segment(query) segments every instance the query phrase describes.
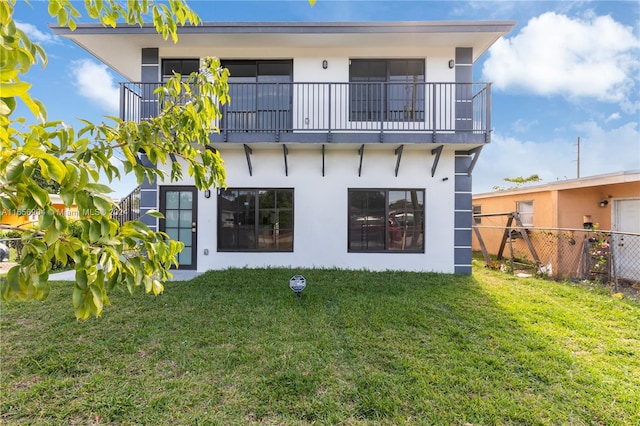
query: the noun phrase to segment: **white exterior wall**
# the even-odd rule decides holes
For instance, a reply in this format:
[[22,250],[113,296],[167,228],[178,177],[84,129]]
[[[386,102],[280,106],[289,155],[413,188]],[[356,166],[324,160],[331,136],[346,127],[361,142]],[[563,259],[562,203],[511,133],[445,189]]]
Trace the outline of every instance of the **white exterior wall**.
[[[454,272],[454,147],[445,148],[440,158],[435,176],[431,178],[431,168],[435,157],[431,153],[434,145],[405,145],[397,178],[395,174],[396,156],[394,152],[398,145],[365,145],[361,178],[357,175],[360,161],[358,144],[325,145],[325,177],[322,176],[321,144],[288,144],[288,176],[286,176],[281,144],[251,144],[253,177],[249,175],[248,165],[242,145],[216,145],[225,162],[228,188],[294,188],[294,252],[217,252],[217,198],[214,190],[209,200],[200,192],[198,202],[197,270],[202,271],[232,267],[334,267],[355,269]],[[425,253],[349,253],[347,249],[348,227],[348,188],[395,189],[425,189]],[[426,82],[455,82],[455,71],[448,67],[449,60],[455,57],[455,48],[420,50],[401,47],[383,50],[375,48],[312,49],[274,48],[266,52],[262,49],[227,49],[223,47],[209,51],[199,49],[172,51],[160,48],[160,57],[200,57],[214,54],[223,59],[293,59],[293,82],[349,82],[349,59],[354,58],[425,58]],[[310,117],[309,127],[326,125],[326,117],[313,121],[313,111],[306,111],[294,105],[293,122]],[[332,109],[336,112],[338,100],[334,96]],[[325,58],[329,62],[326,70],[321,67]],[[193,185],[188,178],[179,185]],[[340,108],[346,113],[348,106],[344,105]]]
[[[431,178],[431,146],[405,146],[397,178],[395,174],[396,157],[394,153],[395,146],[365,146],[361,178],[358,174],[359,160],[358,146],[354,145],[334,147],[326,146],[325,159],[325,177],[322,176],[321,146],[289,145],[288,165],[289,175],[285,176],[283,152],[280,145],[255,149],[251,157],[254,175],[250,177],[244,150],[240,147],[218,147],[225,162],[228,188],[294,188],[294,252],[217,252],[217,198],[214,190],[208,200],[200,191],[198,199],[198,249],[197,270],[202,271],[232,267],[334,267],[355,269],[454,272],[454,178],[453,152],[444,151],[440,159],[436,175]],[[425,253],[349,253],[347,249],[348,225],[347,201],[349,188],[394,189],[425,189]],[[192,181],[186,179],[179,185],[193,185]]]
[[[215,56],[223,60],[227,59],[293,59],[293,82],[349,82],[349,59],[369,59],[374,58],[397,59],[425,58],[426,62],[426,82],[455,82],[455,69],[448,69],[448,62],[455,57],[455,48],[426,48],[422,49],[399,47],[391,49],[380,49],[375,47],[330,49],[323,48],[305,49],[286,47],[274,47],[267,50],[256,48],[227,48],[223,47],[206,49],[200,48],[183,48],[175,47],[160,47],[159,52],[160,58],[194,58],[210,56]],[[329,64],[326,70],[322,68],[322,62],[325,58]]]

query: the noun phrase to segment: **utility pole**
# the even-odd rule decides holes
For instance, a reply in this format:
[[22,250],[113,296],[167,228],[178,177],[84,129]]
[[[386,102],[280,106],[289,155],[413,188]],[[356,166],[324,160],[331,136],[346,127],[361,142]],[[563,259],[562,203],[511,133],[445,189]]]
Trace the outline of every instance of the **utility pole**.
[[578,137],[577,140],[577,178],[580,178],[580,137]]

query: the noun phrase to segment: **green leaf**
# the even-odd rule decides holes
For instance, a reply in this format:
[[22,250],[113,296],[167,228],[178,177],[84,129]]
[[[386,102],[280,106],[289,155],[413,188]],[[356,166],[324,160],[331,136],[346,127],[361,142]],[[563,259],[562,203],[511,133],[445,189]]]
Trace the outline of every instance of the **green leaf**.
[[22,174],[24,170],[24,162],[29,158],[24,155],[18,155],[8,164],[4,173],[7,180],[15,182]]
[[87,274],[85,269],[76,269],[76,285],[79,289],[83,290],[87,288],[88,283],[88,279]]
[[58,15],[59,10],[60,10],[60,4],[54,1],[50,1],[48,5],[48,11],[49,15],[53,17]]
[[106,194],[114,192],[109,186],[103,184],[93,183],[87,183],[85,187],[86,190],[93,193],[97,193]]
[[21,295],[23,291],[20,285],[19,275],[19,271],[20,267],[17,265],[8,270],[6,278],[6,283],[2,283],[5,287],[2,294],[3,300],[7,301],[16,296]]
[[92,301],[96,309],[96,316],[100,316],[101,313],[103,309],[103,304],[102,293],[96,286],[92,285],[89,288],[92,294]]
[[43,158],[40,161],[44,163],[47,167],[50,175],[52,179],[61,184],[67,174],[67,170],[62,161],[52,155],[48,155]]
[[[47,229],[45,233],[44,240],[46,244],[50,245],[57,241],[60,235],[60,231],[59,231],[54,227],[52,226]],[[46,216],[50,216],[52,215],[46,214],[44,215]]]
[[94,242],[98,241],[100,237],[101,229],[100,223],[94,220],[93,219],[90,223],[89,234],[89,240],[90,242]]
[[53,224],[54,218],[53,209],[48,209],[42,213],[40,216],[39,221],[40,219],[40,229],[44,230],[49,228]]
[[111,211],[114,207],[112,202],[96,194],[92,197],[95,207],[99,210],[101,215],[110,215]]
[[8,115],[10,114],[15,110],[16,104],[15,98],[9,97],[7,98],[0,98],[0,114],[4,115]]
[[30,192],[33,199],[40,208],[44,208],[45,206],[49,204],[49,197],[48,193],[37,185],[32,183],[27,186]]
[[3,82],[2,87],[2,98],[20,97],[26,94],[32,85],[28,83],[24,82],[19,82],[13,83]]
[[63,201],[66,206],[70,207],[73,203],[74,197],[75,197],[75,193],[71,190],[70,190],[65,187],[61,189],[60,194],[59,194]]

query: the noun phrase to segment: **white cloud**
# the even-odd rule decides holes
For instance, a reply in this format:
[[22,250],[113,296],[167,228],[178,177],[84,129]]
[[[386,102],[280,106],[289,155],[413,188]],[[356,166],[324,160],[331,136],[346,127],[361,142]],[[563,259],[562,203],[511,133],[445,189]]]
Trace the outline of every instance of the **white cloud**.
[[117,116],[119,109],[119,88],[106,66],[87,59],[72,61],[72,75],[74,79],[80,95],[88,99],[103,109],[107,114]]
[[516,132],[520,133],[524,133],[530,131],[534,126],[538,126],[538,120],[529,120],[519,119],[512,123],[512,129]]
[[[473,173],[473,189],[475,193],[489,192],[494,185],[504,185],[503,179],[507,177],[526,176],[537,173],[542,179],[544,184],[577,177],[577,137],[572,140],[559,139],[543,141],[525,141],[495,133],[492,137],[492,143],[483,149]],[[574,126],[577,135],[581,136],[580,173],[582,177],[628,170],[640,170],[640,133],[637,123],[631,122],[611,130],[605,130],[595,122],[590,121]]]
[[[539,95],[562,95],[572,98],[593,98],[600,101],[620,103],[623,108],[629,112],[637,110],[637,80],[640,67],[640,40],[634,35],[632,27],[626,27],[609,16],[599,16],[587,15],[585,19],[571,18],[551,11],[530,20],[515,37],[499,39],[492,47],[483,68],[484,78],[493,82],[496,89],[519,89]],[[636,100],[630,100],[628,96],[634,96]]]
[[611,121],[620,119],[621,118],[620,114],[616,112],[616,113],[611,114],[605,121],[607,123]]
[[584,172],[583,175],[589,175],[606,173],[625,170],[640,170],[640,130],[637,122],[631,122],[611,130],[605,130],[596,121],[588,121],[575,126],[577,133],[583,135],[581,142],[581,168]]
[[17,21],[15,21],[16,26],[21,30],[25,32],[31,41],[42,44],[62,44],[59,38],[50,33],[45,33],[41,31],[35,26],[31,24]]

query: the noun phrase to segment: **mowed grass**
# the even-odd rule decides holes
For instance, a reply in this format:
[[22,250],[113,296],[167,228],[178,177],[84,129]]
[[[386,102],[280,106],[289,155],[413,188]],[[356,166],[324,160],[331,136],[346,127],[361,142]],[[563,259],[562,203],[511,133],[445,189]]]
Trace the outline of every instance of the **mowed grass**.
[[[1,387],[0,423],[10,424],[279,425],[348,425],[497,424],[640,425],[640,304],[579,287],[534,279],[520,279],[477,267],[472,277],[415,273],[270,269],[213,271],[189,282],[168,283],[162,296],[115,294],[102,318],[76,322],[72,313],[70,283],[55,283],[49,299],[43,303],[3,305],[0,309]],[[307,287],[299,301],[288,287],[289,278],[299,272],[307,278]]]

